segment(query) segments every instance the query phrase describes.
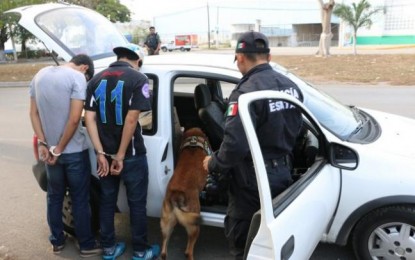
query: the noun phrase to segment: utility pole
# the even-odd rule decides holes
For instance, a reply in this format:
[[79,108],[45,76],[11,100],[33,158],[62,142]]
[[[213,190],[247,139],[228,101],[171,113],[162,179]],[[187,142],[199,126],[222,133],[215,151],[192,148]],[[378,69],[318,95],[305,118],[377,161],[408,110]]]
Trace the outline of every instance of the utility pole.
[[207,1],[207,13],[208,29],[208,49],[210,49],[210,18],[209,9],[209,5]]
[[215,40],[216,49],[220,48],[219,47],[219,6],[217,6],[217,17],[215,34],[216,32],[215,37],[216,35]]

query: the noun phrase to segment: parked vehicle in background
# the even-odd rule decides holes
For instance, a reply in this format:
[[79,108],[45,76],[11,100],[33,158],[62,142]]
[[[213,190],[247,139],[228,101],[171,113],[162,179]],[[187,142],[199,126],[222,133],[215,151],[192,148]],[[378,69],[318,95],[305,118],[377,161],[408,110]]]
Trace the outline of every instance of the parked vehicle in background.
[[[309,259],[319,241],[341,245],[352,243],[357,259],[415,259],[415,145],[415,120],[378,111],[342,104],[276,64],[270,63],[273,69],[286,76],[299,86],[304,96],[303,104],[288,94],[275,91],[265,92],[261,91],[240,96],[239,103],[241,118],[252,153],[259,191],[261,207],[252,219],[247,246],[247,259]],[[141,71],[148,76],[152,97],[152,110],[140,119],[149,165],[149,182],[147,206],[147,215],[160,218],[162,203],[167,185],[173,173],[180,148],[182,130],[192,127],[199,127],[209,134],[213,122],[201,117],[201,109],[209,110],[213,106],[219,117],[223,116],[227,98],[242,76],[234,62],[234,55],[189,54],[147,56]],[[8,12],[21,13],[19,23],[43,41],[47,47],[68,62],[77,53],[84,53],[92,56],[97,72],[105,68],[116,59],[112,47],[130,44],[107,19],[90,9],[72,5],[55,3],[18,8]],[[301,110],[304,119],[303,130],[294,151],[293,174],[294,183],[284,192],[275,198],[271,198],[268,180],[264,162],[249,109],[257,100],[268,99],[270,108],[277,110],[287,106]],[[226,210],[226,191],[214,197],[201,196],[201,224],[222,227]],[[99,190],[95,152],[91,144],[89,152],[92,164],[91,209],[94,217],[93,222],[97,224]],[[33,171],[41,186],[45,181],[44,164],[36,157],[38,139],[34,138],[35,163]],[[67,232],[73,227],[70,196],[66,196],[63,211]],[[124,186],[121,182],[116,210],[124,212],[129,210]],[[196,88],[204,90],[195,93]]]
[[173,40],[166,44],[162,44],[161,46],[161,50],[165,52],[169,51],[170,52],[174,50],[186,51],[190,51],[192,47],[193,48],[194,48],[198,46],[198,36],[195,34],[190,34],[186,35],[176,35],[174,40]]

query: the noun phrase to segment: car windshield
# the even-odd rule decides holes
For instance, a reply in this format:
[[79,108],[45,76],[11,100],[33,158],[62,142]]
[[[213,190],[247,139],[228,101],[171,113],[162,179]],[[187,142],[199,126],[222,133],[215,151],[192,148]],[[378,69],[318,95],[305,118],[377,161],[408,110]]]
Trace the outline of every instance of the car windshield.
[[358,118],[359,118],[352,108],[346,106],[336,100],[323,92],[318,90],[281,67],[275,64],[275,68],[281,73],[286,75],[300,87],[304,96],[304,104],[313,114],[317,119],[321,125],[342,140],[347,140],[358,131],[355,130],[360,128],[362,124]]
[[75,8],[65,8],[49,11],[37,16],[35,21],[38,25],[43,30],[63,46],[66,46],[68,52],[74,55],[81,54],[86,54],[94,58],[101,58],[113,55],[112,49],[117,46],[122,46],[127,44],[126,38],[113,26],[109,20],[102,16],[91,10]]

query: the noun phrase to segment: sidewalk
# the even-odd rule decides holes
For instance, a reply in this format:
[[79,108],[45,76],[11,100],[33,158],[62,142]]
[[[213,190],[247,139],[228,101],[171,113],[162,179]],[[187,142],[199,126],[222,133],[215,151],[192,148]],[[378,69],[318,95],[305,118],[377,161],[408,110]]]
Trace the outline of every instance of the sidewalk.
[[[415,45],[377,45],[373,46],[357,46],[357,55],[378,54],[415,54]],[[271,47],[271,53],[274,55],[315,55],[318,49],[317,45],[316,47]],[[346,47],[331,47],[330,50],[331,55],[353,55],[353,49],[351,45]]]
[[28,87],[30,82],[0,82],[0,88],[19,87]]

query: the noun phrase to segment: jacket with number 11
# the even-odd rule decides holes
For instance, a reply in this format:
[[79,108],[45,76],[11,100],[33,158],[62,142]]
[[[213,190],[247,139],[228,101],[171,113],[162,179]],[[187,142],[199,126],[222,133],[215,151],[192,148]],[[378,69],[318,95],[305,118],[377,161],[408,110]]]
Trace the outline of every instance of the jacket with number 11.
[[[146,111],[151,110],[148,78],[146,76],[135,69],[128,63],[123,61],[116,61],[107,68],[93,77],[88,84],[85,105],[85,109],[96,112],[96,117],[98,132],[104,151],[109,154],[116,154],[120,144],[126,116],[129,110],[133,110]],[[135,132],[126,152],[126,157],[145,154],[146,150],[141,132],[141,127],[138,121]]]

